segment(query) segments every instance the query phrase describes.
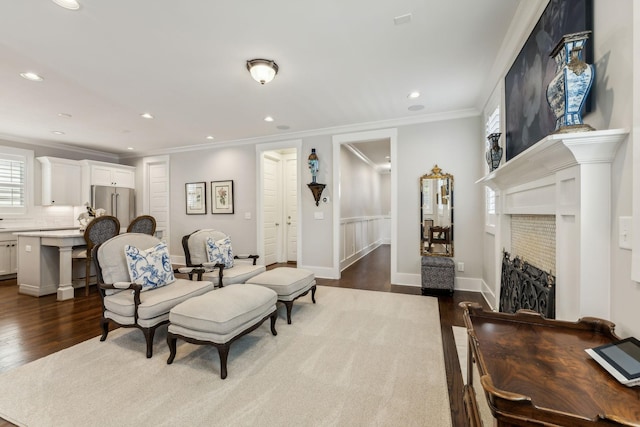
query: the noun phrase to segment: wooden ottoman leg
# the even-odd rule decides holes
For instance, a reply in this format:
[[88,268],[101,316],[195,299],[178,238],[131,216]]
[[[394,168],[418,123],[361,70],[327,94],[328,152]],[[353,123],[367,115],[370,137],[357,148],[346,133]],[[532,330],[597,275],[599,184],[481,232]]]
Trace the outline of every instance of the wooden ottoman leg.
[[315,297],[316,289],[316,285],[315,285],[311,288],[312,292],[312,301],[315,305],[316,302]]
[[286,306],[287,318],[287,323],[290,324],[291,324],[291,315],[293,303],[293,301],[282,301],[285,305]]
[[219,355],[221,370],[221,379],[225,379],[227,376],[227,362],[230,345],[230,343],[222,344],[223,345],[213,344],[217,347]]
[[275,325],[277,317],[277,311],[274,311],[271,315],[270,317],[271,321],[270,326],[271,324],[271,329],[272,335],[276,336],[277,334],[277,332],[275,328]]
[[167,335],[167,343],[169,347],[170,351],[170,355],[167,361],[167,364],[171,364],[173,362],[176,355],[176,345],[177,339],[172,333],[168,332]]

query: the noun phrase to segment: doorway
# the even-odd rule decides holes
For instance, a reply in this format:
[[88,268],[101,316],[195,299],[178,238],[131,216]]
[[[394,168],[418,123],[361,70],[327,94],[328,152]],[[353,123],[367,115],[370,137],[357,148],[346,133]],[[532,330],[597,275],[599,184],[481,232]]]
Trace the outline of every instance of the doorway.
[[[397,146],[397,129],[382,129],[373,131],[360,132],[333,136],[333,192],[337,197],[338,201],[343,197],[341,193],[343,174],[341,162],[341,151],[343,146],[356,144],[361,147],[369,142],[376,143],[383,140],[388,141],[390,156],[389,163],[391,167],[390,179],[388,180],[390,204],[388,223],[389,223],[390,265],[390,283],[397,282],[397,197],[396,192],[397,172],[393,164],[396,158]],[[343,231],[348,226],[343,226],[343,214],[341,210],[341,202],[336,202],[334,206],[333,217],[337,219],[334,223],[333,232],[333,248],[335,277],[340,277],[344,254],[349,252],[345,249],[345,237]],[[365,225],[362,230],[367,230]]]
[[301,141],[290,141],[276,144],[264,144],[257,146],[258,173],[257,178],[258,196],[257,209],[258,239],[257,245],[260,258],[266,266],[276,263],[297,263],[299,259],[300,249],[299,215],[300,209],[298,173],[299,167],[299,155],[301,147]]

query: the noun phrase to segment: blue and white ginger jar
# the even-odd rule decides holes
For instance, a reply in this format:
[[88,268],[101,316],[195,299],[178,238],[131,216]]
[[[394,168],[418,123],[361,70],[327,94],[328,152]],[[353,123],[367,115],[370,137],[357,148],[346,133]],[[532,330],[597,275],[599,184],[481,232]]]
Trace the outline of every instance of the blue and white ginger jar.
[[576,33],[564,35],[550,55],[555,60],[557,73],[547,87],[547,100],[556,119],[555,133],[590,131],[595,129],[583,123],[582,116],[585,101],[593,83],[595,72],[593,65],[585,63],[583,59],[584,48],[591,31],[585,31]]

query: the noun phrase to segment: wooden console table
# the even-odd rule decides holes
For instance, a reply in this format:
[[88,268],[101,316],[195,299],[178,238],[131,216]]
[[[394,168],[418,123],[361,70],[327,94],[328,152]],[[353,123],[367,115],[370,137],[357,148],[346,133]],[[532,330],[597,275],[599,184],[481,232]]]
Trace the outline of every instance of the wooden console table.
[[477,425],[479,418],[477,411],[476,394],[473,387],[473,362],[477,367],[482,387],[489,407],[499,426],[640,426],[640,387],[627,387],[619,383],[586,354],[583,350],[621,339],[614,332],[614,323],[596,318],[582,318],[577,323],[546,319],[534,312],[523,311],[513,314],[486,312],[478,304],[463,302],[464,317],[469,339],[468,372],[464,395],[465,407],[471,425]]

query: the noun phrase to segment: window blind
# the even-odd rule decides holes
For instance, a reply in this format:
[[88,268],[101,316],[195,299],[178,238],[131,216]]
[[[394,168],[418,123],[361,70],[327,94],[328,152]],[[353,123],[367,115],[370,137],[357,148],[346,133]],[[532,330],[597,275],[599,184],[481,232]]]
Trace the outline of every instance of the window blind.
[[21,160],[5,159],[0,159],[0,207],[25,207],[25,161]]

